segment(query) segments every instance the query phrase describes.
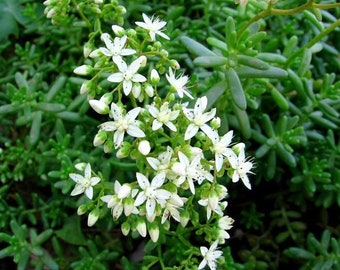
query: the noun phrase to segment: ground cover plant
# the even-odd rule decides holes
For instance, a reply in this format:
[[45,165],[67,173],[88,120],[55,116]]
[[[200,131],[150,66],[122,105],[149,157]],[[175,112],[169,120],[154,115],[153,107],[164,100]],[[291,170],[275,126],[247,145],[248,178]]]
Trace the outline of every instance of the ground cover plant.
[[232,0],[171,1],[49,0],[43,2],[28,0],[0,0],[0,132],[0,269],[257,269],[340,269],[339,244],[340,169],[339,160],[340,59],[339,52],[340,4],[335,1],[291,0],[236,1]]

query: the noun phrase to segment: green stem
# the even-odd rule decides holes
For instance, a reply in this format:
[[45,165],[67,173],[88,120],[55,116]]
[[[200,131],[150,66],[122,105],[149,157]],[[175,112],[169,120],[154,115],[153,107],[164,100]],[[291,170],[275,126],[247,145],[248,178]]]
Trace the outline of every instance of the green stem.
[[340,7],[340,3],[326,4],[320,4],[314,3],[311,5],[315,8],[322,9],[330,9]]
[[165,266],[163,260],[162,252],[161,248],[161,244],[159,243],[158,242],[157,249],[158,257],[160,265],[161,265],[161,269],[165,269]]
[[85,21],[85,22],[89,28],[92,26],[92,25],[89,20],[88,20],[84,14],[81,9],[79,9],[78,5],[76,1],[77,0],[72,0],[72,2],[77,10],[79,14],[83,21]]
[[310,48],[331,32],[335,30],[336,28],[340,26],[340,19],[339,19],[333,23],[327,28],[325,29],[317,35],[306,44],[290,56],[287,62],[287,66],[289,66],[290,62],[306,48]]

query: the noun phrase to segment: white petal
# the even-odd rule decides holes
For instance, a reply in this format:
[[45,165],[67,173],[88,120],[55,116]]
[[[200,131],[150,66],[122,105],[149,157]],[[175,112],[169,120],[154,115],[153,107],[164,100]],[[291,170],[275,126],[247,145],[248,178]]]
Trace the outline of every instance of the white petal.
[[216,169],[218,173],[221,169],[223,165],[223,156],[220,154],[215,154],[215,159]]
[[99,183],[100,182],[100,178],[98,177],[92,177],[91,180],[91,185],[93,186]]
[[190,123],[186,130],[184,139],[187,140],[188,140],[195,136],[197,133],[199,129],[197,126],[191,123],[191,125]]
[[168,122],[164,124],[171,130],[175,132],[177,131],[177,129],[175,125],[171,122]]
[[91,166],[88,162],[85,168],[84,176],[86,179],[90,179],[91,177]]
[[73,196],[79,195],[79,194],[83,193],[85,189],[82,185],[78,184],[76,184],[76,185],[72,191],[70,195]]
[[160,189],[156,191],[156,196],[158,200],[163,200],[163,201],[167,200],[171,197],[171,193],[169,191],[162,189]]
[[115,131],[117,129],[114,121],[107,121],[109,122],[105,122],[98,126],[102,129],[106,131]]
[[204,268],[206,266],[207,262],[204,258],[199,265],[198,268],[199,270]]
[[123,73],[114,73],[110,75],[109,76],[107,79],[108,81],[113,82],[122,82],[124,79]]
[[165,173],[163,172],[158,174],[152,179],[151,186],[157,188],[158,188],[162,186],[164,182],[165,178]]
[[159,165],[160,165],[160,161],[158,159],[151,157],[147,157],[147,160],[150,166],[155,170],[157,170]]
[[146,208],[147,214],[150,218],[153,214],[156,206],[156,202],[155,200],[151,198],[152,199],[147,199],[146,204]]
[[245,175],[241,177],[241,179],[244,185],[250,190],[251,190],[251,184],[250,183],[247,175]]
[[82,175],[73,173],[70,173],[69,176],[74,182],[78,183],[84,179],[84,177]]
[[154,119],[152,126],[152,130],[155,130],[153,131],[157,130],[163,126],[163,123],[159,122],[157,119]]
[[146,77],[142,76],[144,75],[138,74],[134,74],[131,80],[134,82],[145,82],[147,80]]
[[145,194],[142,192],[140,192],[137,196],[135,201],[134,204],[136,206],[137,206],[141,205],[145,202],[146,198]]
[[138,172],[137,171],[136,176],[137,180],[140,187],[144,190],[148,187],[150,187],[150,183],[146,176],[145,176],[142,174]]
[[146,136],[144,132],[138,127],[134,125],[129,125],[127,131],[127,133],[131,136],[138,138],[144,137]]
[[90,199],[94,198],[93,197],[93,189],[94,188],[90,187],[86,189],[85,190],[85,195]]
[[211,127],[206,124],[204,124],[204,125],[200,127],[203,132],[204,132],[212,141],[215,135],[215,132],[214,131]]
[[125,95],[128,96],[130,94],[132,87],[132,81],[130,80],[124,80],[123,83],[123,90]]
[[113,142],[114,140],[114,145],[116,149],[120,147],[124,139],[124,134],[126,133],[123,131],[119,131],[119,130],[115,132],[114,135]]

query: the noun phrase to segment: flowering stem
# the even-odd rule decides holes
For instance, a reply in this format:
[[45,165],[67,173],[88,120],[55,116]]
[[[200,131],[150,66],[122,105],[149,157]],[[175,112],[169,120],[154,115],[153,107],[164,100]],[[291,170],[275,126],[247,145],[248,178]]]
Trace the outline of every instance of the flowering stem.
[[261,12],[250,20],[248,22],[245,26],[241,28],[238,35],[240,36],[251,24],[267,16],[272,15],[284,15],[282,16],[292,15],[303,11],[311,7],[322,9],[330,9],[340,7],[340,3],[326,4],[318,4],[314,3],[314,0],[309,0],[304,4],[302,5],[292,9],[282,10],[284,9],[278,9],[272,8],[272,6],[270,3],[267,9]]
[[290,62],[306,48],[310,48],[318,42],[324,37],[328,35],[329,33],[333,31],[338,27],[340,26],[340,19],[339,19],[333,23],[327,28],[325,29],[317,35],[306,44],[290,56],[287,62],[287,66],[289,66]]
[[161,269],[165,269],[165,266],[162,258],[163,258],[162,254],[161,245],[162,244],[158,243],[157,248],[158,257],[160,265],[161,265]]
[[90,28],[92,24],[90,22],[83,13],[82,11],[77,4],[78,3],[74,0],[72,0],[72,2],[76,8],[79,14],[83,21],[85,21],[85,22],[89,28]]

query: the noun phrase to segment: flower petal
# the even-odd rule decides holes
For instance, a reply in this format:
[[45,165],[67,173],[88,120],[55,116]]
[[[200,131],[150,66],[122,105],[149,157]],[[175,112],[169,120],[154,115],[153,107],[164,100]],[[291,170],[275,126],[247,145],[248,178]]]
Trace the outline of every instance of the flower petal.
[[191,123],[191,125],[190,123],[186,130],[184,139],[187,140],[188,140],[195,136],[197,133],[199,129],[197,126]]

